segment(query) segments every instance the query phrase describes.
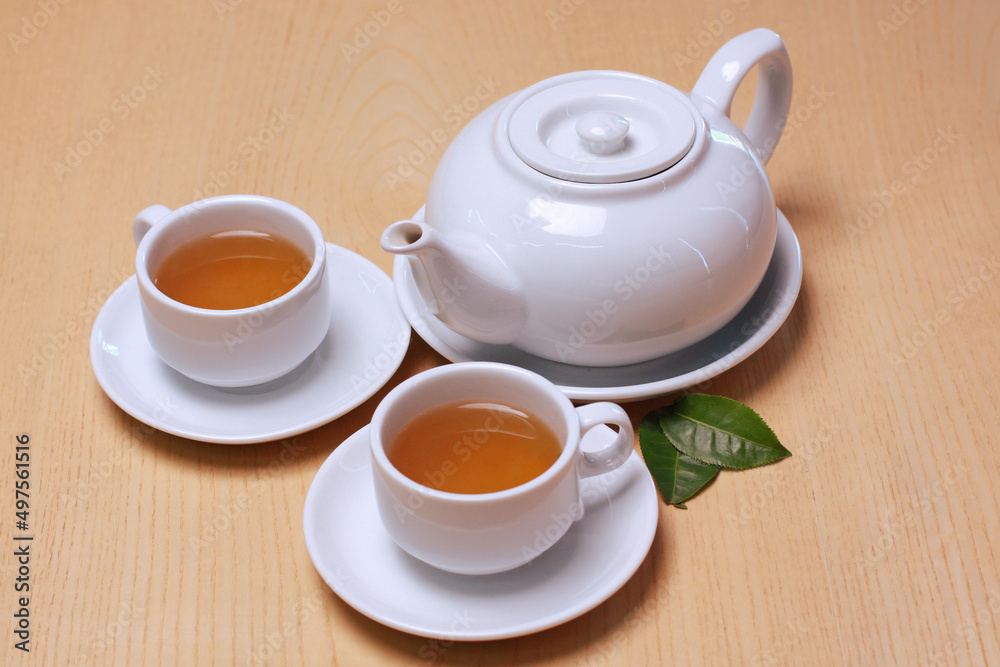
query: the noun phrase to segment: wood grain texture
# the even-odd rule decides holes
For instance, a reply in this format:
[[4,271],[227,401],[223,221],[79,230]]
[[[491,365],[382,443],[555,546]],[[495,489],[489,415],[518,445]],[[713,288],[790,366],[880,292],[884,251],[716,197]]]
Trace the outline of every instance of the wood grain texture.
[[[464,3],[398,0],[398,13],[356,52],[345,47],[387,2],[139,1],[9,0],[0,7],[0,114],[4,128],[0,153],[0,437],[5,438],[0,474],[1,614],[4,664],[338,664],[450,664],[661,665],[849,665],[1000,664],[1000,427],[995,398],[1000,320],[1000,5],[991,1],[819,2],[732,0],[681,2],[516,1]],[[450,140],[476,110],[542,78],[577,69],[617,69],[647,74],[689,91],[710,55],[728,38],[760,25],[780,32],[790,52],[795,80],[791,122],[768,168],[777,199],[800,239],[806,267],[802,293],[787,323],[760,352],[701,387],[753,405],[796,455],[778,465],[721,477],[683,511],[662,507],[655,546],[635,577],[606,603],[575,621],[532,636],[496,642],[441,645],[388,629],[356,613],[329,591],[310,563],[302,536],[302,503],[315,471],[340,442],[368,421],[380,398],[401,379],[445,361],[417,338],[389,385],[350,414],[291,441],[230,448],[187,441],[149,429],[126,415],[103,394],[92,373],[87,345],[95,315],[111,291],[133,272],[132,217],[154,201],[175,207],[208,194],[250,192],[286,199],[314,216],[328,239],[392,269],[377,240],[387,223],[409,217],[421,204],[443,144],[426,155],[418,147],[436,134]],[[13,436],[30,433],[33,458],[32,652],[13,650]],[[754,86],[748,81],[739,93],[733,115],[746,118]],[[627,405],[635,424],[663,398]],[[287,119],[279,132],[263,132],[276,113]],[[260,150],[240,150],[250,136],[259,136]],[[83,144],[78,165],[67,152]]]

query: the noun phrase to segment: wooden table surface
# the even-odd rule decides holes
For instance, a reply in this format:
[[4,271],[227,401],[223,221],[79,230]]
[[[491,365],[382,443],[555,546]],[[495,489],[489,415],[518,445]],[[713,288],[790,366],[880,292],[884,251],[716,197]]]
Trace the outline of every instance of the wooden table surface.
[[[2,438],[0,521],[2,650],[4,664],[264,664],[851,665],[1000,664],[1000,424],[996,408],[1000,287],[1000,4],[986,0],[633,2],[566,0],[490,2],[186,0],[170,3],[55,0],[7,0],[2,6],[0,201]],[[309,560],[302,532],[303,500],[318,467],[345,438],[368,422],[380,398],[403,379],[446,361],[416,336],[390,384],[354,411],[288,443],[224,446],[190,441],[149,429],[124,413],[100,390],[87,347],[95,316],[110,292],[135,270],[131,218],[153,202],[175,207],[215,193],[257,193],[292,202],[317,220],[327,239],[392,270],[377,241],[386,224],[409,216],[422,202],[443,147],[478,109],[547,76],[585,68],[640,72],[689,91],[711,54],[730,37],[761,25],[777,30],[788,46],[795,77],[791,122],[768,168],[777,200],[799,237],[805,268],[801,294],[787,322],[759,352],[702,387],[748,403],[767,419],[795,457],[755,471],[726,474],[682,511],[662,505],[653,549],[635,576],[609,600],[576,620],[538,634],[495,642],[435,643],[384,627],[351,609],[328,589]],[[16,437],[30,437],[30,528],[16,529]],[[28,595],[30,654],[15,649],[19,597]],[[17,591],[19,537],[30,533],[29,594]],[[662,397],[627,405],[634,421],[671,399]],[[745,119],[755,84],[747,80],[734,114]]]

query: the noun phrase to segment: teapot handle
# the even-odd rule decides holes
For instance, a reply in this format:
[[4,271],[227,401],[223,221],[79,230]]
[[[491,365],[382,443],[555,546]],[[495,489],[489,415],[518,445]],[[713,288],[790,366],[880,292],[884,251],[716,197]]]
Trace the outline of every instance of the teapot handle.
[[757,90],[744,133],[759,153],[762,162],[766,163],[773,153],[780,138],[789,112],[792,89],[792,74],[790,60],[781,38],[774,32],[765,28],[759,28],[737,36],[723,45],[711,58],[691,92],[692,97],[698,97],[721,110],[726,116],[730,116],[734,96],[743,79],[755,65],[759,65]]

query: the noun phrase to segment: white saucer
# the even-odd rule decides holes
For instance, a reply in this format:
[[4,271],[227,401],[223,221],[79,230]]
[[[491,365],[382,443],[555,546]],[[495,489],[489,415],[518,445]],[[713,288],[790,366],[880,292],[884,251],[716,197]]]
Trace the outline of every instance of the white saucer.
[[410,328],[397,306],[390,278],[374,264],[352,251],[327,243],[328,270],[333,283],[333,314],[329,333],[317,350],[296,369],[276,380],[249,388],[225,389],[202,384],[185,377],[162,362],[149,345],[143,325],[136,277],[130,277],[111,295],[96,318],[90,340],[91,365],[102,388],[120,408],[142,422],[170,434],[207,442],[242,444],[279,439],[310,430],[343,415],[376,393],[389,379],[401,363],[409,342]]
[[415,635],[454,640],[487,640],[519,636],[549,628],[578,617],[610,597],[635,573],[649,551],[656,529],[659,510],[655,486],[641,458],[636,453],[617,471],[583,480],[581,492],[586,514],[555,545],[524,567],[494,575],[457,575],[433,568],[403,552],[382,528],[375,504],[367,425],[341,444],[319,469],[306,497],[304,511],[304,532],[307,548],[318,572],[336,594],[359,612],[383,624]]
[[[544,359],[509,346],[481,343],[455,333],[428,310],[416,287],[411,262],[419,261],[408,256],[396,256],[393,266],[393,276],[397,297],[404,314],[414,329],[433,349],[452,362],[475,361],[492,361],[516,365],[536,372],[558,385],[569,398],[580,401],[604,400],[626,402],[659,396],[704,382],[744,360],[765,344],[787,318],[798,295],[803,273],[801,251],[795,234],[783,213],[779,209],[776,243],[771,263],[756,293],[740,313],[722,329],[695,345],[648,362],[616,367],[593,367],[577,366]],[[425,212],[423,206],[413,218],[422,221]]]

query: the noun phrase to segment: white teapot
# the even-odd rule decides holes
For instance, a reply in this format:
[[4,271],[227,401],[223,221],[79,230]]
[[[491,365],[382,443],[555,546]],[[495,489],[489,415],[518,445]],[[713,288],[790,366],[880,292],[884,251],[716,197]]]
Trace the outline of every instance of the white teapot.
[[[443,155],[432,180],[423,219],[390,224],[380,242],[389,253],[415,256],[414,281],[429,310],[455,332],[480,342],[509,345],[540,357],[575,365],[616,366],[647,361],[696,343],[728,323],[750,299],[768,267],[776,240],[777,210],[764,166],[779,141],[789,109],[792,87],[791,65],[780,37],[768,29],[756,29],[728,41],[711,59],[689,95],[653,79],[621,71],[587,71],[564,74],[540,82],[490,105],[460,132]],[[742,130],[728,118],[738,85],[755,65],[759,65],[758,87],[746,127]]]

